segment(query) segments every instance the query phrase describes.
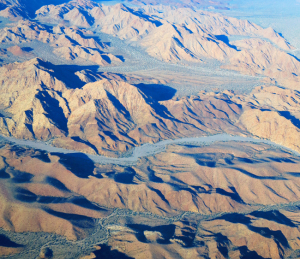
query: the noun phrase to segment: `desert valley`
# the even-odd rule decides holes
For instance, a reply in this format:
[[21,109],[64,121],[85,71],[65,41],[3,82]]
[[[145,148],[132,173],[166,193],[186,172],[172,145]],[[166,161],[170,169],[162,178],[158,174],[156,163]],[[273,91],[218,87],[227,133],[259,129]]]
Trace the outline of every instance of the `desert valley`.
[[[243,1],[172,0],[161,1],[151,0],[101,1],[79,0],[0,0],[0,258],[154,258],[217,258],[273,258],[300,258],[300,36],[291,37],[290,31],[277,31],[283,23],[274,23],[275,28],[265,25],[267,20],[251,19],[259,5],[242,14]],[[287,8],[300,9],[299,1],[289,0]],[[300,16],[292,18],[300,22]],[[296,31],[300,24],[295,23]]]

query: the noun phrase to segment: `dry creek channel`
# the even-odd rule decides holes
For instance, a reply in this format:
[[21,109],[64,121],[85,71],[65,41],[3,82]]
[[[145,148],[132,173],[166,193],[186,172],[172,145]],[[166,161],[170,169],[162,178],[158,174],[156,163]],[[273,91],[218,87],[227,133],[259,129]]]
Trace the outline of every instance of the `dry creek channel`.
[[[300,153],[281,145],[265,139],[261,139],[250,137],[237,136],[226,134],[218,134],[216,135],[206,136],[186,138],[165,140],[158,142],[154,144],[147,143],[140,146],[132,149],[131,155],[124,157],[116,158],[97,155],[85,154],[87,157],[96,163],[101,164],[107,164],[130,165],[136,164],[139,158],[153,155],[165,151],[167,146],[173,144],[202,144],[206,145],[211,144],[214,142],[228,142],[230,141],[245,142],[262,143],[270,145],[274,147],[290,151],[297,156],[300,156]],[[44,142],[40,141],[22,140],[11,137],[0,135],[4,139],[15,144],[49,152],[55,152],[67,154],[76,154],[81,153],[77,151],[54,147]]]

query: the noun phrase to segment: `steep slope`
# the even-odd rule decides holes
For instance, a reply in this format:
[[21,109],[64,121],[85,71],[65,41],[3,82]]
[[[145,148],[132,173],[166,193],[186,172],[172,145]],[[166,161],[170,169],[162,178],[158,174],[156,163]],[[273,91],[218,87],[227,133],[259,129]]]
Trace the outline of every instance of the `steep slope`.
[[286,50],[295,49],[285,39],[271,28],[264,29],[256,24],[250,22],[246,20],[236,19],[238,18],[227,17],[221,14],[199,10],[194,10],[190,8],[166,8],[162,10],[157,10],[154,8],[145,7],[144,10],[146,14],[150,15],[154,15],[160,17],[160,18],[173,24],[185,25],[194,32],[195,26],[199,26],[204,30],[214,35],[224,35],[228,36],[231,35],[256,36],[266,38],[270,40],[276,44],[281,48]]
[[94,256],[112,256],[118,252],[120,257],[129,258],[185,258],[189,259],[196,258],[260,258],[298,258],[298,252],[299,242],[297,239],[299,232],[298,228],[299,224],[299,209],[291,211],[281,210],[259,211],[247,214],[240,214],[236,213],[223,215],[214,219],[208,220],[198,221],[194,218],[185,217],[181,220],[170,223],[166,222],[157,223],[153,221],[148,226],[139,221],[133,225],[130,221],[122,226],[111,226],[109,240],[107,244],[98,246],[102,249],[94,251]]
[[91,61],[101,66],[104,66],[113,63],[122,61],[121,59],[111,54],[106,52],[108,49],[108,45],[98,41],[91,37],[92,32],[74,27],[57,26],[53,27],[45,26],[38,23],[27,20],[21,20],[13,28],[4,28],[0,30],[0,43],[21,43],[30,42],[34,40],[37,40],[50,45],[54,47],[54,53],[68,60],[75,60],[78,58]]
[[[31,58],[24,47],[37,40],[50,45],[56,54],[77,64],[84,59],[101,66],[114,65],[121,59],[109,53],[111,44],[99,41],[88,28],[118,37],[131,45],[128,52],[135,46],[143,48],[149,55],[166,62],[208,62],[216,60],[225,68],[252,75],[262,75],[267,86],[256,87],[250,94],[237,94],[232,91],[214,92],[201,91],[196,95],[181,97],[174,96],[176,91],[151,78],[130,76],[131,72],[124,74],[97,72],[91,68],[69,65],[55,65],[37,58],[21,63],[16,62],[0,67],[0,135],[29,140],[26,146],[18,139],[15,144],[0,136],[0,256],[14,256],[20,258],[194,258],[251,258],[266,259],[299,258],[300,252],[299,230],[300,224],[300,125],[299,60],[288,53],[293,47],[279,34],[270,28],[264,29],[247,21],[190,9],[160,6],[143,6],[139,8],[130,8],[122,4],[107,6],[87,0],[74,0],[67,3],[59,1],[60,5],[51,5],[51,0],[36,12],[36,20],[25,19],[0,30],[0,43],[7,44],[0,49],[1,58],[22,55]],[[0,0],[0,14],[13,19],[27,18],[46,1]],[[214,135],[219,133],[252,137],[252,141],[227,141],[230,137],[224,134],[224,141],[203,142],[197,137]],[[205,5],[224,6],[222,2],[183,0],[178,5]],[[245,36],[246,39],[230,42],[229,35]],[[267,144],[253,138],[267,139],[283,146]],[[167,65],[175,68],[172,75],[176,75],[183,65]],[[168,140],[169,145],[150,145],[162,140]],[[71,150],[50,151],[53,146]],[[112,40],[112,47],[118,47],[119,40]],[[60,25],[50,26],[42,23],[55,23]],[[191,137],[180,142],[176,138]],[[162,84],[147,85],[144,81]],[[101,157],[97,155],[108,155],[116,158]],[[135,161],[136,153],[143,155]]]
[[[130,8],[122,4],[118,4],[111,6],[100,5],[86,0],[79,3],[75,1],[57,6],[51,5],[45,6],[36,12],[37,17],[40,21],[55,22],[67,21],[73,25],[80,24],[87,27],[94,26],[100,31],[120,38],[129,42],[134,46],[141,46],[149,55],[166,62],[180,62],[185,61],[200,62],[207,59],[223,61],[223,68],[234,70],[253,75],[257,74],[276,79],[278,83],[286,87],[295,88],[299,86],[299,61],[285,52],[294,49],[288,41],[271,28],[263,28],[248,21],[224,16],[220,14],[188,8],[180,8],[161,6],[144,6],[140,8]],[[227,36],[238,36],[250,37],[250,39],[230,43]],[[56,53],[66,52],[65,56],[72,56],[66,48]],[[87,58],[77,50],[75,52],[85,58]],[[276,53],[276,57],[270,57],[271,53]]]
[[8,18],[12,20],[20,20],[18,19],[33,17],[35,11],[43,6],[43,5],[48,4],[57,4],[62,3],[67,1],[65,0],[29,0],[1,0],[0,3],[0,16],[2,16]]
[[[189,136],[215,134],[224,132],[237,135],[244,134],[251,134],[268,139],[293,149],[299,151],[298,137],[299,133],[298,112],[300,100],[297,91],[272,87],[258,88],[253,91],[251,95],[236,95],[232,92],[216,93],[201,92],[198,96],[185,97],[175,100],[158,101],[147,95],[137,87],[126,83],[127,78],[116,75],[102,75],[90,71],[72,72],[67,70],[62,73],[60,66],[55,66],[39,59],[35,59],[24,63],[3,66],[0,70],[2,84],[0,102],[2,111],[1,124],[1,130],[2,134],[15,136],[21,138],[51,140],[53,145],[88,152],[115,155],[147,142],[155,142],[165,139],[185,137]],[[281,104],[268,102],[265,100],[277,100]],[[285,125],[285,127],[279,127],[275,125]]]
[[219,60],[223,60],[234,53],[235,51],[223,42],[219,41],[215,37],[200,29],[196,32],[190,31],[187,27],[166,23],[150,33],[139,42],[140,45],[146,48],[147,53],[156,58],[169,62],[184,60],[191,61],[201,61],[202,57],[213,58]]
[[[62,73],[59,66],[55,66],[39,59],[35,59],[21,64],[12,64],[2,67],[0,73],[2,77],[1,98],[2,109],[11,116],[1,117],[1,133],[7,135],[11,135],[22,138],[50,140],[54,137],[53,144],[59,146],[89,152],[106,153],[110,151],[125,151],[134,146],[149,142],[155,142],[165,139],[196,135],[210,134],[222,132],[237,133],[242,131],[233,125],[242,110],[234,104],[228,103],[226,99],[219,98],[219,104],[212,105],[211,101],[214,97],[202,98],[198,97],[176,101],[168,101],[159,103],[142,92],[138,88],[123,81],[119,81],[98,77],[99,81],[87,84],[80,80],[79,74],[74,74],[70,72]],[[176,113],[176,109],[186,109],[187,113],[182,114]],[[212,116],[201,116],[203,110]],[[84,145],[85,142],[91,144],[94,148]],[[221,105],[224,112],[219,112],[219,105]],[[211,124],[217,125],[212,129]],[[97,81],[97,75],[93,76]],[[86,146],[83,150],[82,146]]]
[[[63,235],[69,239],[74,240],[97,236],[92,242],[97,242],[106,236],[106,244],[112,250],[116,250],[134,258],[141,258],[145,255],[155,257],[163,255],[173,258],[194,258],[198,256],[213,258],[242,258],[247,254],[255,258],[278,258],[287,257],[298,250],[299,209],[296,205],[299,199],[299,173],[300,158],[288,152],[263,144],[236,142],[220,142],[204,146],[191,143],[169,146],[165,152],[143,158],[135,166],[100,165],[95,163],[82,153],[72,154],[51,153],[3,144],[0,150],[0,182],[1,188],[0,227],[17,232],[41,231]],[[93,252],[100,255],[106,245],[100,244],[101,250]],[[112,214],[114,208],[118,208],[124,213]],[[52,251],[62,253],[57,244]],[[98,232],[99,223],[104,231]]]
[[56,135],[61,136],[67,135],[67,130],[64,124],[65,116],[70,112],[64,99],[60,96],[60,92],[66,89],[66,85],[61,81],[53,77],[53,70],[39,59],[35,59],[21,64],[12,64],[1,67],[1,73],[2,77],[1,84],[1,107],[13,117],[1,117],[1,133],[18,137],[35,138],[46,140]]
[[122,4],[117,4],[113,6],[105,6],[103,5],[100,7],[102,11],[95,9],[91,11],[95,21],[95,24],[100,27],[102,32],[114,35],[122,39],[136,40],[146,35],[154,29],[161,25],[160,21],[152,17],[139,12],[133,9],[129,8]]
[[143,15],[135,10],[129,8],[122,4],[118,4],[111,6],[102,5],[86,0],[81,2],[75,1],[70,1],[69,3],[56,6],[53,5],[45,6],[36,11],[36,18],[43,22],[48,21],[54,22],[68,21],[72,24],[85,27],[92,25],[100,26],[102,31],[105,33],[112,34],[121,38],[122,39],[130,39],[145,35],[159,25],[160,22],[148,16]]
[[[93,21],[92,17],[86,12],[98,6],[96,3],[88,0],[83,0],[77,1],[73,0],[61,5],[45,5],[35,12],[37,16],[41,21],[46,22],[52,21],[53,18],[58,22],[65,20],[69,20],[73,22],[71,23],[82,27],[87,27],[91,25]],[[48,16],[51,12],[51,21]]]
[[276,87],[264,88],[260,87],[252,91],[252,95],[246,97],[242,97],[242,102],[246,103],[243,114],[240,118],[240,122],[246,127],[249,132],[261,138],[266,138],[295,150],[299,150],[299,143],[298,141],[300,132],[299,127],[299,107],[300,99],[299,92],[295,90],[285,89]]
[[[93,18],[93,24],[99,27],[102,32],[114,35],[122,39],[127,39],[131,41],[138,41],[138,44],[144,47],[148,54],[162,60],[170,62],[183,60],[194,61],[200,61],[202,56],[222,60],[234,51],[228,45],[211,35],[205,30],[201,29],[198,25],[194,25],[194,32],[187,27],[178,25],[173,25],[160,19],[154,18],[138,10],[129,8],[122,4],[118,4],[113,6],[108,6],[100,5],[93,8],[89,6],[77,16],[80,17],[83,12],[88,12]],[[47,20],[61,19],[74,10],[74,5],[70,5],[71,1],[68,5],[45,7],[37,11],[37,18],[42,21]],[[74,24],[73,20],[78,19],[74,17],[68,20]],[[60,14],[64,13],[64,16],[58,17],[58,13]]]
[[244,40],[232,42],[234,45],[241,48],[241,51],[238,52],[230,58],[230,65],[223,66],[225,68],[238,71],[243,73],[252,75],[261,74],[265,75],[271,78],[275,78],[280,84],[286,86],[290,88],[296,88],[300,85],[300,81],[299,77],[300,73],[300,62],[296,58],[285,52],[276,48],[270,43],[260,39],[248,39]]

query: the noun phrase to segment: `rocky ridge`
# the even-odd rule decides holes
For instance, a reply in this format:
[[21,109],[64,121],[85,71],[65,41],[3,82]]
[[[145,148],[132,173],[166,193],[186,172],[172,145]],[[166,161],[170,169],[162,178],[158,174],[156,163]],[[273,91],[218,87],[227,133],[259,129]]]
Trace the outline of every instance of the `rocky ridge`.
[[[155,142],[166,139],[202,135],[225,133],[240,135],[250,134],[271,140],[294,150],[299,151],[298,137],[299,133],[298,123],[299,95],[296,90],[282,89],[278,87],[262,87],[254,89],[250,95],[237,95],[229,91],[218,93],[212,93],[200,92],[198,96],[193,96],[162,101],[158,101],[137,87],[126,82],[126,77],[99,74],[89,71],[73,72],[66,69],[63,74],[59,67],[37,58],[23,63],[10,64],[2,67],[0,71],[2,85],[1,90],[1,106],[4,113],[0,119],[1,123],[1,133],[5,135],[28,139],[37,139],[50,142],[56,146],[91,153],[116,155],[110,152],[124,152],[135,146],[150,142]],[[278,100],[272,102],[267,100]],[[275,125],[286,125],[281,127]]]
[[[68,3],[56,6],[52,5],[45,6],[36,12],[37,18],[41,21],[67,21],[76,24],[75,12],[81,25],[97,27],[102,32],[116,36],[121,39],[128,40],[131,44],[143,47],[148,54],[160,60],[167,62],[180,62],[185,61],[202,62],[206,59],[217,60],[225,62],[224,68],[235,70],[252,75],[258,74],[274,78],[281,84],[288,87],[295,87],[299,85],[299,61],[285,52],[295,49],[283,37],[271,28],[263,28],[246,20],[241,20],[206,11],[194,10],[189,8],[153,7],[130,8],[122,4],[117,4],[113,6],[98,5],[86,0],[79,9],[76,2],[72,1]],[[229,43],[228,36],[243,36],[249,39]],[[270,53],[277,53],[276,58],[270,59]],[[67,18],[70,12],[72,19]],[[263,38],[266,40],[260,40],[256,38]]]
[[[99,31],[122,39],[125,46],[140,47],[150,55],[164,62],[179,63],[178,68],[198,62],[217,62],[222,68],[256,76],[264,76],[260,86],[245,94],[230,91],[200,92],[194,95],[177,97],[174,89],[144,73],[148,77],[136,76],[124,69],[124,73],[99,72],[91,67],[59,65],[37,58],[21,63],[17,62],[0,66],[0,134],[14,138],[45,142],[49,145],[77,151],[77,153],[49,152],[13,144],[0,138],[0,256],[39,258],[261,258],[299,258],[299,179],[300,125],[299,60],[288,53],[294,48],[282,36],[271,28],[265,29],[253,23],[208,12],[188,8],[181,2],[180,7],[152,6],[142,5],[133,9],[121,4],[108,6],[85,0],[67,2],[61,1],[46,5],[33,1],[32,8],[28,8],[28,1],[0,0],[0,15],[17,20],[0,31],[1,55],[4,60],[8,55],[30,57],[32,49],[23,47],[38,41],[51,46],[54,53],[73,63],[85,60],[104,66],[121,64],[122,58],[110,53],[117,41],[103,43],[93,33]],[[222,141],[206,144],[192,141],[170,145],[156,153],[126,164],[99,164],[86,155],[130,156],[133,148],[143,144],[186,137],[208,136],[221,133],[267,139],[284,147],[280,148],[257,142]],[[183,1],[187,4],[207,5],[207,1]],[[230,41],[230,36],[238,36],[239,40]],[[136,53],[147,57],[142,50]],[[217,7],[220,3],[210,3]],[[147,85],[145,81],[156,85]]]
[[[11,29],[6,28],[1,31],[2,42],[24,42],[34,39],[50,44],[55,47],[54,53],[68,60],[79,58],[93,62],[99,65],[104,66],[112,62],[120,62],[121,59],[107,52],[108,48],[104,43],[92,44],[93,46],[86,42],[94,40],[83,35],[83,31],[76,28],[69,29],[69,25],[91,28],[96,31],[112,35],[127,41],[131,44],[142,47],[149,55],[166,62],[207,62],[222,61],[221,67],[227,69],[234,70],[251,75],[262,75],[274,79],[281,85],[286,87],[295,88],[299,87],[299,61],[287,52],[294,49],[285,39],[271,28],[263,28],[246,20],[241,20],[206,11],[194,10],[189,8],[151,7],[130,8],[122,4],[118,4],[111,6],[102,5],[88,0],[72,1],[58,5],[46,5],[36,11],[36,18],[42,23],[66,24],[53,28],[52,32],[41,24],[26,21],[21,22]],[[242,36],[248,39],[230,42],[228,36]],[[271,52],[276,54],[271,57]]]
[[30,42],[35,40],[50,44],[54,49],[54,53],[68,60],[74,60],[78,58],[91,61],[101,66],[104,66],[116,62],[121,62],[121,59],[111,54],[106,52],[108,49],[108,45],[96,40],[92,37],[88,37],[93,35],[91,31],[79,29],[75,27],[56,26],[52,28],[33,22],[26,20],[20,20],[16,25],[10,28],[5,28],[0,30],[1,35],[0,40],[1,43],[21,43]]
[[[94,231],[100,223],[107,230],[106,243],[110,249],[134,258],[144,258],[145,255],[154,257],[163,255],[178,258],[208,257],[213,258],[242,258],[247,254],[261,258],[282,258],[296,253],[299,246],[298,234],[299,218],[299,209],[297,204],[300,194],[298,189],[299,179],[297,171],[299,167],[299,158],[288,152],[263,144],[235,142],[221,142],[203,146],[191,143],[169,146],[166,151],[155,155],[140,159],[136,165],[131,166],[103,165],[96,164],[83,154],[50,153],[3,143],[0,151],[1,171],[0,177],[1,197],[0,225],[5,231],[12,230],[16,232],[41,231],[63,235],[71,240],[81,240],[98,234]],[[103,223],[113,216],[115,207],[125,212],[121,220]],[[101,255],[105,247],[102,243],[101,249],[94,252]],[[60,251],[52,248],[54,253]]]

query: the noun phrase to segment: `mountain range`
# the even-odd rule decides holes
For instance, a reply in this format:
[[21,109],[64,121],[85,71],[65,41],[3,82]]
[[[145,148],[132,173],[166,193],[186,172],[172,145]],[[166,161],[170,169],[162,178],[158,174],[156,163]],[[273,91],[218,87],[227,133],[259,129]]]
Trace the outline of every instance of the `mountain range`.
[[87,0],[51,1],[0,0],[0,254],[1,258],[259,258],[300,258],[299,215],[300,91],[300,61],[296,54],[297,46],[292,46],[282,33],[249,21],[226,16],[222,10],[231,8],[228,1],[169,0],[161,4],[157,1],[140,1],[132,0],[110,5]]

